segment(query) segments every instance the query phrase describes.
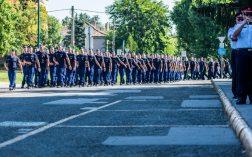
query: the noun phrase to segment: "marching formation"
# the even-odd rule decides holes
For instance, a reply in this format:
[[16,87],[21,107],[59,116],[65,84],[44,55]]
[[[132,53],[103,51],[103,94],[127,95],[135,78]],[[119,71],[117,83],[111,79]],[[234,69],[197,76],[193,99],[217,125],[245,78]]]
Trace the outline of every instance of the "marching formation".
[[[24,88],[26,82],[27,84],[27,88],[40,88],[49,86],[58,88],[65,87],[80,86],[78,87],[91,86],[112,85],[112,86],[118,82],[117,78],[119,72],[120,78],[120,85],[155,83],[168,83],[183,80],[196,80],[203,79],[201,80],[216,78],[220,77],[220,64],[222,64],[224,78],[227,78],[227,74],[231,75],[228,59],[219,63],[217,58],[214,62],[209,57],[209,62],[203,57],[197,59],[192,57],[190,62],[186,56],[183,61],[181,57],[176,57],[164,54],[136,54],[133,52],[125,57],[123,51],[120,57],[117,57],[114,51],[110,54],[107,50],[104,54],[99,49],[93,54],[93,50],[89,50],[88,54],[85,52],[83,47],[80,48],[80,54],[69,46],[67,52],[61,44],[58,45],[58,49],[50,48],[50,54],[48,49],[44,52],[44,46],[40,44],[39,49],[35,48],[35,53],[33,53],[33,48],[31,47],[24,46],[23,51],[25,52],[20,55],[20,59],[15,56],[15,50],[13,49],[10,56],[6,60],[5,66],[9,73],[10,84],[9,89],[11,90],[15,89],[15,76],[18,63],[24,74],[21,88]],[[50,82],[48,77],[50,73]]]

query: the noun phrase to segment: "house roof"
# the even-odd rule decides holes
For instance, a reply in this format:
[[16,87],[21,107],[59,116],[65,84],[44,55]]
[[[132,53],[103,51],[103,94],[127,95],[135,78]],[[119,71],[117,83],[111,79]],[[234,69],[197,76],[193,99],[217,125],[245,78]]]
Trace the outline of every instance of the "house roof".
[[[92,27],[94,31],[93,30],[92,36],[100,37],[104,37],[109,35],[105,33],[103,29],[100,28],[100,27],[96,27],[93,25],[87,22],[83,25],[86,27],[87,26],[91,26]],[[66,26],[61,29],[60,30],[60,34],[61,32],[64,36],[69,35],[71,35],[67,32],[71,32],[70,31],[67,26],[66,24]],[[99,28],[101,29],[99,31]]]

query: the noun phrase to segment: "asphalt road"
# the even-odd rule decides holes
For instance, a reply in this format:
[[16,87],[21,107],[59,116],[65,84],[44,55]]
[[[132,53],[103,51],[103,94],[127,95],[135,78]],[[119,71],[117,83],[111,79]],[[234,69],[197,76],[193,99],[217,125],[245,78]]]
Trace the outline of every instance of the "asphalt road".
[[129,86],[98,87],[72,88],[49,88],[26,90],[28,89],[11,91],[0,87],[0,156],[115,156],[222,156],[233,157],[245,156],[244,149],[239,140],[231,128],[227,117],[216,92],[209,81],[182,81],[178,83],[157,85],[156,84]]

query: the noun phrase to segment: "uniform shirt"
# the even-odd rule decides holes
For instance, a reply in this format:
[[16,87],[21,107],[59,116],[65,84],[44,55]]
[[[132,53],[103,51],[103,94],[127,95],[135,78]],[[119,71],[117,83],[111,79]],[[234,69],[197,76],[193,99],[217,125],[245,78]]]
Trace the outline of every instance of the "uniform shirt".
[[104,57],[105,68],[106,67],[110,67],[110,64],[112,61],[110,57]]
[[[252,27],[249,27],[246,23],[242,29],[240,33],[237,37],[237,48],[252,48]],[[234,31],[232,32],[234,32],[241,26],[243,22],[238,23],[234,28]]]
[[165,64],[167,63],[167,60],[164,58],[162,58],[163,68],[165,68]]
[[145,65],[147,66],[145,67],[149,67],[149,63],[148,65],[149,62],[147,58],[142,58],[142,60],[143,60]]
[[162,61],[160,58],[155,58],[154,60],[153,58],[154,67],[159,68],[161,67]]
[[220,65],[219,62],[215,62],[214,65],[214,70],[218,70],[218,66]]
[[[146,62],[142,59],[139,60],[141,64],[142,65],[146,64],[143,62]],[[140,65],[139,64],[139,66],[140,66]]]
[[20,59],[16,56],[13,57],[9,56],[8,56],[5,62],[7,65],[8,63],[8,69],[11,70],[17,69],[17,65],[20,61]]
[[230,66],[229,62],[225,62],[225,69],[229,70],[230,68]]
[[82,55],[83,54],[79,54],[77,57],[77,59],[79,66],[85,66],[86,62],[87,60],[88,62],[88,56],[84,54]]
[[189,61],[184,61],[184,66],[185,64],[186,70],[189,66]]
[[131,68],[132,66],[133,68],[133,63],[134,59],[130,58],[129,60],[128,58],[128,62]]
[[195,68],[196,62],[194,61],[190,61],[190,66],[191,68]]
[[170,63],[171,65],[171,59],[167,59],[167,67],[170,68],[171,68]]
[[[127,60],[126,57],[119,57],[120,60],[126,65]],[[124,65],[120,63],[119,62],[120,66],[120,67],[124,67]]]
[[47,61],[47,60],[49,57],[48,58],[48,53],[45,51],[41,52],[40,51],[36,52],[36,54],[39,60],[41,66],[42,66],[46,65]]
[[199,63],[200,69],[204,69],[205,62],[204,61],[200,61]]
[[74,66],[74,61],[76,61],[76,55],[72,53],[69,54],[68,52],[68,55],[71,67],[72,66]]
[[152,67],[153,59],[151,57],[149,58],[148,59],[149,63]]
[[34,67],[38,58],[37,59],[37,55],[35,53],[31,53],[31,55],[29,52],[27,55],[26,53],[25,60],[25,61],[30,62],[31,62],[31,65],[28,65],[26,66],[30,66]]
[[231,38],[234,30],[234,27],[230,27],[232,28],[229,28],[228,33],[228,40],[231,40],[231,48],[233,49],[237,49],[237,41],[232,41],[230,37],[231,34]]
[[[26,53],[22,53],[19,58],[22,63],[24,61],[26,56],[28,53],[24,54]],[[26,66],[26,65],[27,64],[23,65]]]
[[[137,59],[135,60],[133,60],[134,65],[133,65],[135,70],[136,69],[137,69],[139,65],[140,68],[139,63],[140,61]],[[142,63],[140,63],[140,64],[141,64]],[[137,65],[138,65],[138,66],[137,67]]]
[[[104,59],[103,57],[99,55],[100,56],[96,56],[96,59],[100,65],[101,66]],[[97,63],[96,65],[95,63],[95,67],[98,67]]]
[[119,58],[118,57],[112,58],[114,57],[111,57],[112,63],[112,68],[113,68],[117,67],[117,63],[119,63]]
[[53,53],[49,53],[48,57],[49,55],[49,62],[54,64],[53,67],[55,64],[53,60],[54,56],[55,58],[55,53],[51,54]]
[[213,68],[213,62],[212,61],[208,63],[209,70]]
[[65,64],[66,58],[68,58],[67,52],[66,54],[64,51],[58,52],[60,51],[56,52],[55,53],[55,60],[60,64],[58,65],[62,65]]
[[90,67],[91,68],[93,68],[96,63],[95,64],[96,57],[93,55],[88,55],[88,59]]

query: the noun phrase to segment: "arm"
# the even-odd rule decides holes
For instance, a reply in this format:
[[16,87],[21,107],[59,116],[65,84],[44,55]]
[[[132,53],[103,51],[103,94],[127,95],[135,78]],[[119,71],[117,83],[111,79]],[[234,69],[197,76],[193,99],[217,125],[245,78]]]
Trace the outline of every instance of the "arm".
[[74,61],[74,66],[73,71],[75,71],[77,63],[76,62],[76,58]]
[[6,70],[8,71],[9,70],[6,64],[6,61],[4,64]]
[[59,63],[57,62],[55,57],[53,57],[53,60],[56,65],[59,65]]
[[38,59],[36,59],[36,62],[38,66],[38,71],[40,72],[41,71],[40,67],[40,63]]
[[67,55],[66,58],[66,59],[69,66],[69,69],[72,70],[72,69],[69,58],[68,57]]
[[98,61],[95,59],[95,63],[101,68],[102,68]]
[[21,75],[23,72],[22,66],[20,62],[18,62],[19,64]]
[[125,66],[126,68],[126,66],[118,57],[119,62]]
[[250,19],[248,17],[246,18],[245,18],[242,24],[238,29],[234,31],[233,36],[235,38],[237,38],[241,32],[245,24],[246,25]]

